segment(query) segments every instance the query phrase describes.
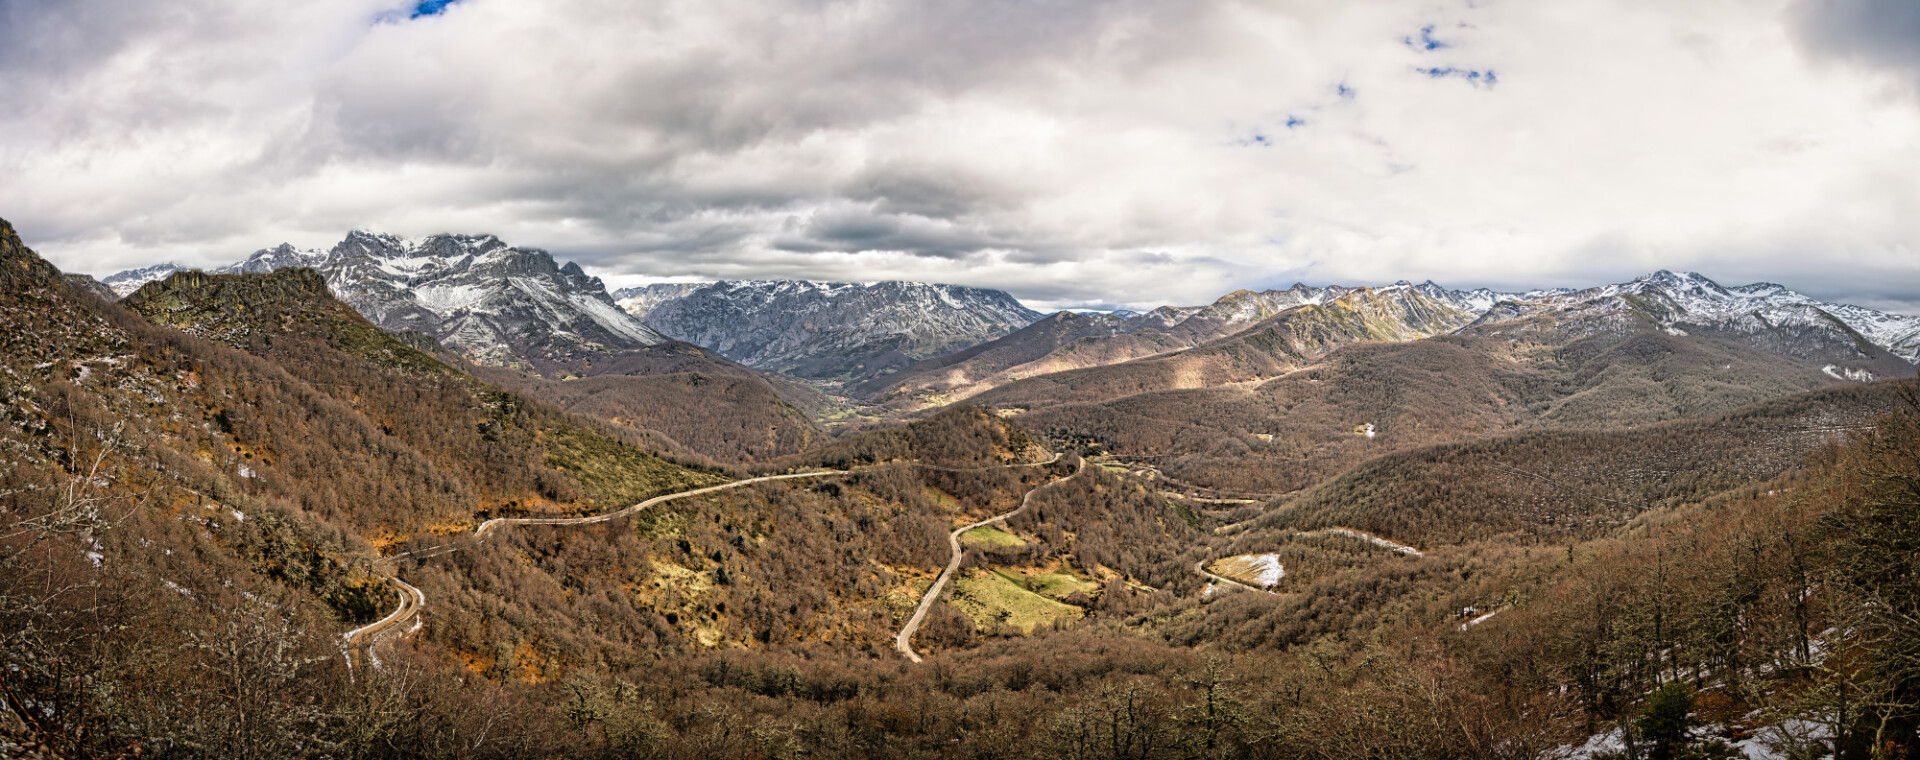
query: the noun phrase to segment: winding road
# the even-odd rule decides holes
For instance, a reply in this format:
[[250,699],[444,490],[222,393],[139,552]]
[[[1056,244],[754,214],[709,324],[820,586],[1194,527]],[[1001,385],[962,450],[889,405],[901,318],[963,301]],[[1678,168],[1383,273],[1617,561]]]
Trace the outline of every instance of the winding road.
[[[1027,493],[1015,510],[963,526],[952,531],[949,535],[951,555],[950,561],[924,596],[916,610],[895,638],[895,649],[912,662],[919,663],[924,659],[912,649],[911,640],[924,621],[925,617],[945,586],[959,568],[963,557],[960,536],[967,532],[990,524],[1003,522],[1022,513],[1029,508],[1033,496],[1041,491],[1068,481],[1084,472],[1086,463],[1082,458],[1073,474],[1037,487]],[[1058,454],[1049,463],[1060,458]]]
[[392,613],[378,621],[348,632],[342,636],[342,651],[347,654],[347,660],[350,670],[355,663],[351,652],[366,651],[375,666],[379,665],[377,656],[373,656],[371,647],[400,624],[416,617],[426,602],[425,594],[396,576],[389,576],[388,580],[401,594],[401,603]]
[[[495,518],[482,523],[471,535],[474,544],[503,527],[522,525],[578,525],[605,522],[627,516],[665,502],[770,481],[851,474],[852,470],[844,471],[816,471],[757,477],[655,497],[617,511],[598,515],[567,518]],[[343,636],[342,648],[348,652],[365,651],[376,668],[380,662],[371,649],[392,629],[415,618],[426,603],[425,594],[391,573],[388,579],[401,594],[401,603],[395,611],[379,621],[349,632]],[[382,559],[388,563],[403,558],[424,559],[458,551],[472,545],[456,543],[416,553],[406,552]],[[348,661],[351,667],[354,658],[349,654]]]
[[[765,482],[852,474],[860,471],[902,464],[952,472],[1042,466],[1057,462],[1063,455],[1055,453],[1045,461],[971,468],[950,468],[911,462],[893,462],[849,470],[824,470],[754,477],[655,497],[614,512],[590,516],[563,518],[496,518],[485,521],[471,534],[472,542],[459,542],[414,552],[403,552],[380,560],[390,564],[402,558],[425,559],[459,551],[483,540],[500,528],[523,525],[579,525],[606,522],[624,517],[666,502]],[[352,653],[365,651],[374,666],[379,667],[379,661],[372,649],[385,635],[401,624],[417,618],[426,601],[425,594],[390,572],[388,580],[401,593],[400,605],[390,614],[378,621],[348,632],[342,636],[342,648],[351,669],[355,661]],[[1013,516],[1027,507],[1024,498],[1020,509],[974,525],[967,529]],[[958,566],[957,532],[953,540],[956,553],[948,573]],[[916,628],[928,604],[924,603],[913,624]],[[908,649],[902,649],[915,663],[920,660]],[[1039,487],[1045,488],[1062,480]]]

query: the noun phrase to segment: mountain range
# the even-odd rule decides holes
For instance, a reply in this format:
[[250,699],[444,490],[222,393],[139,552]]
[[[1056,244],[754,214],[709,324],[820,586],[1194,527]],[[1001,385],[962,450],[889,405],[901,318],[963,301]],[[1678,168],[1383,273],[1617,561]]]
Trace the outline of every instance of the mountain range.
[[[1285,290],[1235,291],[1205,306],[1164,306],[1144,312],[1038,314],[1003,291],[908,282],[856,284],[788,280],[657,284],[611,292],[575,264],[559,265],[544,251],[511,247],[494,236],[438,235],[414,241],[356,231],[329,250],[265,249],[216,273],[256,273],[303,266],[316,268],[340,297],[385,330],[423,333],[477,364],[589,375],[611,355],[681,340],[757,370],[839,386],[844,392],[899,410],[922,409],[969,398],[1017,380],[1183,352],[1234,336],[1288,311],[1365,306],[1345,332],[1336,329],[1308,342],[1405,341],[1546,315],[1576,330],[1621,329],[1624,320],[1646,319],[1666,330],[1730,336],[1792,356],[1873,363],[1873,347],[1910,362],[1920,361],[1920,318],[1819,301],[1770,282],[1726,288],[1697,273],[1661,272],[1614,285],[1512,292],[1448,289],[1430,282],[1368,287],[1295,285]],[[113,274],[101,282],[122,296],[179,270],[170,263]],[[1853,366],[1854,378],[1889,369]]]
[[[1211,343],[1259,335],[1273,320],[1289,323],[1314,316],[1335,318],[1331,324],[1344,325],[1309,341],[1328,347],[1355,341],[1408,341],[1538,316],[1562,323],[1573,334],[1648,324],[1678,333],[1690,330],[1730,336],[1798,358],[1836,361],[1835,373],[1850,361],[1856,378],[1903,371],[1888,355],[1912,362],[1920,358],[1920,317],[1889,314],[1855,306],[1824,303],[1767,282],[1728,290],[1697,274],[1662,271],[1621,284],[1579,290],[1560,288],[1517,293],[1449,290],[1430,282],[1366,288],[1294,286],[1286,290],[1236,291],[1205,307],[1162,307],[1146,313],[1085,314],[1060,312],[1007,336],[953,354],[918,363],[854,386],[861,395],[893,407],[909,409],[943,405],[1029,378],[1149,359],[1188,380],[1164,385],[1169,388],[1216,384],[1228,380],[1174,367],[1198,365],[1209,352],[1182,356]],[[1291,361],[1320,353],[1317,348],[1294,341]],[[1232,375],[1236,382],[1259,377],[1260,371]]]

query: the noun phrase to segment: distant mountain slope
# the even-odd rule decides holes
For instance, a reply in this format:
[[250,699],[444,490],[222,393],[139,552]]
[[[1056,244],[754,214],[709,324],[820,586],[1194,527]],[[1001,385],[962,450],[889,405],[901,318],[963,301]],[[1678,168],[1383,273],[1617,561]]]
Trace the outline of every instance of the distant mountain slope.
[[290,244],[283,244],[274,248],[257,251],[244,260],[213,270],[218,274],[262,274],[293,267],[320,267],[328,260],[328,251],[315,249],[303,250],[296,249]]
[[681,285],[622,292],[638,317],[668,336],[711,349],[749,366],[805,378],[835,380],[863,378],[1000,337],[1041,318],[1005,292],[957,286],[901,282],[858,284],[796,281],[716,282],[672,298],[663,298]]
[[[1058,403],[1095,403],[1150,391],[1205,388],[1270,378],[1312,364],[1337,347],[1359,341],[1403,341],[1443,334],[1470,322],[1474,315],[1451,300],[1411,285],[1401,284],[1378,289],[1363,288],[1322,293],[1298,306],[1285,309],[1230,334],[1189,349],[1133,361],[1029,377],[978,395],[978,403],[1029,408]],[[1243,313],[1257,316],[1261,311],[1247,308]],[[1203,313],[1187,319],[1208,319]]]
[[1637,323],[1650,323],[1675,334],[1693,331],[1725,335],[1782,355],[1804,360],[1879,363],[1883,375],[1908,369],[1883,362],[1889,352],[1911,364],[1920,356],[1920,318],[1888,314],[1855,306],[1823,303],[1768,282],[1728,289],[1697,273],[1661,271],[1628,282],[1522,300],[1502,301],[1475,322],[1474,328],[1545,316],[1561,325],[1560,329],[1577,333],[1629,330]]
[[123,297],[137,290],[148,282],[164,279],[174,273],[185,270],[172,263],[168,262],[147,267],[123,271],[104,278],[101,282],[114,292]]
[[1235,540],[1241,546],[1256,546],[1276,531],[1349,526],[1426,546],[1469,542],[1506,534],[1526,534],[1525,540],[1558,543],[1606,534],[1645,511],[1705,500],[1714,494],[1764,481],[1809,463],[1809,456],[1896,407],[1899,387],[1884,382],[1841,386],[1781,397],[1712,416],[1691,417],[1652,425],[1582,431],[1560,429],[1536,430],[1414,449],[1375,458],[1329,482],[1278,503]]
[[[1798,304],[1756,306],[1733,295],[1709,299],[1692,291],[1714,292],[1698,279],[1672,275],[1583,292],[1556,292],[1523,301],[1501,300],[1468,327],[1426,340],[1380,342],[1389,331],[1361,328],[1370,321],[1341,316],[1340,303],[1301,307],[1229,337],[1184,351],[1108,366],[1023,379],[981,394],[973,402],[1024,412],[1022,423],[1053,437],[1156,463],[1169,476],[1184,484],[1260,494],[1286,493],[1336,475],[1367,455],[1531,427],[1602,428],[1709,415],[1784,395],[1912,372],[1911,365],[1881,349],[1823,311]],[[1301,336],[1347,336],[1346,344],[1322,339],[1320,356],[1302,350]]]
[[[1625,283],[1588,289],[1554,288],[1521,293],[1447,289],[1428,281],[1417,285],[1403,282],[1374,290],[1415,293],[1434,304],[1445,304],[1472,316],[1471,325],[1482,326],[1549,314],[1575,337],[1594,330],[1623,329],[1634,319],[1680,332],[1691,330],[1733,336],[1767,350],[1801,359],[1837,362],[1830,374],[1845,378],[1884,377],[1912,370],[1886,361],[1888,352],[1911,363],[1920,357],[1920,317],[1889,314],[1856,306],[1821,302],[1768,282],[1726,289],[1699,274],[1660,272]],[[1085,315],[1059,313],[995,341],[924,361],[854,386],[856,393],[894,409],[909,411],[969,398],[1016,381],[1070,371],[1110,365],[1190,348],[1233,335],[1286,310],[1334,302],[1360,289],[1341,287],[1316,288],[1297,284],[1286,291],[1236,291],[1205,307],[1161,307],[1145,314]],[[1419,338],[1443,332],[1444,322],[1415,325],[1403,335]]]
[[476,373],[488,381],[558,405],[566,410],[604,420],[618,426],[663,437],[702,455],[724,463],[747,463],[795,453],[822,441],[826,434],[812,419],[825,413],[825,397],[800,383],[745,368],[684,342],[624,353],[595,363],[585,375],[558,380],[504,368],[475,368]]
[[612,295],[617,305],[629,313],[644,320],[653,309],[664,302],[685,297],[712,283],[657,283],[639,287],[626,288],[614,291]]
[[107,285],[89,275],[71,273],[63,275],[68,284],[79,290],[91,293],[107,301],[117,301],[121,295]]
[[543,250],[512,248],[494,236],[436,235],[414,243],[390,236],[354,232],[331,250],[319,267],[336,294],[383,328],[412,330],[436,337],[477,363],[510,366],[564,363],[583,354],[648,347],[667,339],[617,308],[599,280],[586,275],[576,264],[559,265]]
[[1332,304],[1363,290],[1422,300],[1423,307],[1404,313],[1408,323],[1387,333],[1422,338],[1465,324],[1507,293],[1451,291],[1429,282],[1418,285],[1402,282],[1376,289],[1295,285],[1287,290],[1235,291],[1204,307],[1162,307],[1144,314],[1056,314],[1005,337],[964,351],[924,361],[857,386],[856,392],[895,408],[916,409],[964,399],[1017,380],[1072,370],[1110,365],[1196,346],[1224,338],[1294,308]]

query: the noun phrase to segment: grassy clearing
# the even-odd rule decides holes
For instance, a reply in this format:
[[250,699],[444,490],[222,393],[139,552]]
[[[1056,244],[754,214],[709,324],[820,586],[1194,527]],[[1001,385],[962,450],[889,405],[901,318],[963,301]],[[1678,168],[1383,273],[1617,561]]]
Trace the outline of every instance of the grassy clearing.
[[924,488],[924,493],[937,505],[948,512],[958,512],[962,504],[952,496],[939,489],[929,486]]
[[989,525],[976,528],[963,534],[960,539],[963,548],[978,548],[1001,549],[1025,547],[1026,542],[1014,535],[996,526]]
[[1082,610],[1027,590],[1001,573],[975,568],[966,571],[955,580],[953,592],[947,601],[970,617],[976,625],[985,628],[1002,625],[1030,633],[1035,626],[1047,624],[1056,619],[1077,619],[1082,616]]
[[1075,592],[1091,595],[1099,591],[1101,584],[1068,572],[1028,571],[997,568],[991,571],[1017,586],[1044,597],[1058,601],[1063,601]]

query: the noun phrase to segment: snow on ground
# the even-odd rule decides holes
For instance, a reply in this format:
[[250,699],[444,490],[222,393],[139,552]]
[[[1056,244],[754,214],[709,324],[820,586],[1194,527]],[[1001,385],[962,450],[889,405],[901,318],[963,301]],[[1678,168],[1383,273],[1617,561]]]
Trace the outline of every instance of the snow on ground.
[[469,309],[478,304],[493,292],[491,288],[475,285],[434,285],[422,285],[414,290],[415,302],[430,311],[443,316],[460,309]]
[[1261,554],[1248,557],[1252,577],[1258,586],[1269,587],[1277,585],[1285,576],[1285,571],[1278,554]]
[[1331,528],[1324,531],[1324,532],[1348,536],[1361,539],[1373,544],[1405,555],[1419,557],[1425,554],[1414,547],[1392,541],[1366,532],[1345,528]]
[[1847,368],[1843,369],[1829,363],[1821,369],[1824,373],[1837,380],[1850,380],[1858,382],[1871,382],[1875,376],[1869,371],[1862,369]]
[[1624,753],[1625,749],[1623,732],[1618,729],[1609,732],[1596,735],[1579,745],[1566,745],[1546,752],[1541,756],[1555,760],[1590,760],[1604,754]]
[[[1460,631],[1466,631],[1491,619],[1505,609],[1505,607],[1500,607],[1473,618],[1464,623],[1460,627]],[[1477,611],[1475,608],[1469,608],[1464,612],[1471,614]]]
[[[1786,760],[1797,757],[1825,757],[1828,753],[1825,744],[1832,734],[1825,724],[1801,719],[1789,719],[1784,723],[1756,728],[1745,738],[1727,742],[1737,755],[1752,760]],[[1590,760],[1605,755],[1618,755],[1625,752],[1624,736],[1620,728],[1588,738],[1585,742],[1575,745],[1564,745],[1546,752],[1541,756],[1553,760]],[[1696,727],[1691,734],[1697,740],[1728,736],[1732,732],[1726,724]]]

